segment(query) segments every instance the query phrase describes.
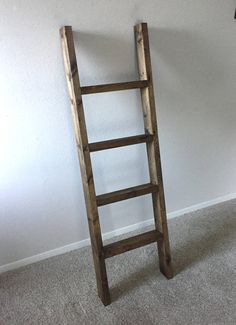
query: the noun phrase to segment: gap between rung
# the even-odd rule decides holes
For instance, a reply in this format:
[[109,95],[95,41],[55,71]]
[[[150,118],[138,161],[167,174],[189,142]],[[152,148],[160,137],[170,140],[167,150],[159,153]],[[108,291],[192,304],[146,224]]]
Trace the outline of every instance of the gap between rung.
[[126,82],[117,83],[105,84],[89,86],[80,87],[82,95],[98,93],[105,92],[117,91],[133,89],[142,88],[148,87],[149,83],[148,84],[148,80],[140,80],[136,81]]
[[157,230],[153,230],[122,240],[118,241],[108,245],[103,246],[104,256],[105,258],[109,258],[123,253],[143,246],[162,240],[163,238],[162,234],[158,231]]

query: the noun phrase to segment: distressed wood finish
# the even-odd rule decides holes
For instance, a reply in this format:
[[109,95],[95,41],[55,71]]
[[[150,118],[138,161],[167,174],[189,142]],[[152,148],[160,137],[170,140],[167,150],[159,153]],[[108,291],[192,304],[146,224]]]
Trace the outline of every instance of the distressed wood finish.
[[139,80],[137,81],[125,82],[121,83],[103,84],[99,85],[87,86],[81,87],[81,94],[84,95],[97,93],[106,92],[119,91],[126,90],[143,88],[148,86],[148,81],[146,80]]
[[158,191],[158,185],[149,183],[148,183],[146,184],[145,184],[116,191],[100,195],[97,196],[97,206],[101,206],[116,202],[144,195],[156,192]]
[[154,140],[147,144],[147,150],[149,166],[150,177],[152,184],[158,184],[159,188],[159,191],[152,194],[153,207],[156,229],[163,234],[163,240],[158,245],[159,260],[161,272],[168,278],[173,278],[173,273],[171,259],[168,231],[166,216],[166,211],[164,193],[161,164],[157,128],[157,122],[155,105],[153,84],[149,43],[147,23],[141,23],[134,27],[138,63],[138,67],[140,80],[149,80],[149,87],[141,89],[141,94],[143,110],[145,133],[154,135]]
[[72,29],[70,26],[65,26],[60,30],[62,45],[65,68],[70,97],[76,140],[80,163],[83,186],[85,198],[90,234],[97,282],[98,293],[105,306],[110,303],[110,295],[108,285],[106,269],[104,255],[98,211],[96,203],[96,197],[93,177],[90,154],[88,147],[88,140],[83,105],[81,94],[79,77],[75,52]]
[[159,231],[155,230],[154,230],[134,236],[133,237],[118,241],[114,243],[104,246],[104,252],[105,258],[109,258],[120,254],[143,246],[148,245],[154,242],[161,241],[162,237],[162,235]]
[[91,143],[89,145],[89,151],[92,152],[103,150],[105,150],[119,147],[132,145],[142,143],[148,142],[152,140],[153,138],[153,136],[151,135],[147,135],[143,134],[145,135],[129,136],[131,137],[112,139],[114,140],[108,140],[99,142]]

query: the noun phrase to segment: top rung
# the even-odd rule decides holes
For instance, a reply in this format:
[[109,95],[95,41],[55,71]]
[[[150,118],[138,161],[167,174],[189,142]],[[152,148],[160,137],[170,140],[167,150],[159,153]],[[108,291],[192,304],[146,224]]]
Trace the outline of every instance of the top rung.
[[140,81],[136,81],[117,83],[105,84],[90,86],[86,86],[79,88],[81,89],[81,93],[82,95],[98,93],[105,92],[117,91],[133,89],[142,88],[148,87],[149,83],[148,80],[138,80]]

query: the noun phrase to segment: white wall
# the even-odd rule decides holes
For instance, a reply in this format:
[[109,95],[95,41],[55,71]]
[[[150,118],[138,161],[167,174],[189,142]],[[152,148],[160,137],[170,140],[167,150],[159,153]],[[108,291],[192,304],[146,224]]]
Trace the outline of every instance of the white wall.
[[[78,61],[82,85],[133,80],[137,77],[136,71],[133,32],[133,24],[147,20],[150,30],[151,52],[157,104],[162,158],[167,207],[170,212],[236,192],[236,23],[233,19],[236,1],[198,0],[151,0],[147,1],[135,0],[116,1],[104,0],[54,0],[46,1],[2,0],[0,4],[0,113],[0,266],[9,263],[87,238],[88,233],[79,166],[77,157],[59,37],[59,28],[64,25],[72,25],[75,32],[75,39],[78,46]],[[90,141],[119,137],[141,133],[143,127],[138,91],[91,95],[84,99]],[[144,145],[112,150],[93,154],[94,174],[97,194],[138,184],[148,180],[147,167]],[[151,203],[148,196],[127,201],[100,209],[103,233],[151,218]]]

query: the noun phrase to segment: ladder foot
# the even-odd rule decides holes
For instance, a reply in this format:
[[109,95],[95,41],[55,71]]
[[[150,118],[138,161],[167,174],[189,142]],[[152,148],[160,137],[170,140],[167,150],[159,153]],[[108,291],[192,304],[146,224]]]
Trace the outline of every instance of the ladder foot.
[[97,285],[98,295],[100,299],[105,306],[109,305],[111,302],[110,293],[107,279],[104,281],[103,282],[101,278],[97,278]]
[[99,297],[101,300],[104,306],[110,305],[111,304],[111,300],[109,292],[108,295],[103,296],[99,296]]
[[174,276],[174,274],[173,269],[171,264],[167,265],[167,264],[165,265],[160,265],[160,270],[163,275],[168,279],[172,279]]
[[158,248],[159,261],[159,265],[161,273],[168,279],[170,279],[174,277],[174,274],[171,259],[170,255],[167,254],[162,252],[160,245]]

